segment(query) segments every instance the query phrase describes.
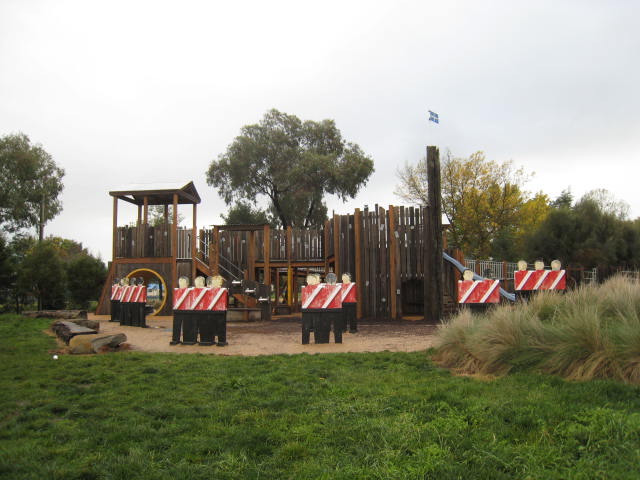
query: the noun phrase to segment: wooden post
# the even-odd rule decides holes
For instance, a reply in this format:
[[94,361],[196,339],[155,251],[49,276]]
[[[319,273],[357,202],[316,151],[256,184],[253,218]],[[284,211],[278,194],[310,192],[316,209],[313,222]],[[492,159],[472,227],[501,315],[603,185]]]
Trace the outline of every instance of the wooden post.
[[393,205],[390,205],[388,211],[388,219],[389,249],[389,258],[390,298],[391,318],[396,321],[397,317],[397,287],[396,264],[397,263],[396,252],[397,240],[395,235],[397,234],[396,228],[395,209]]
[[112,256],[112,260],[114,263],[116,258],[117,252],[117,234],[118,226],[117,228],[118,206],[118,198],[114,196],[113,201],[113,235]]
[[333,217],[333,232],[334,254],[334,272],[340,279],[340,224],[338,215],[334,214]]
[[264,273],[264,278],[263,283],[268,286],[271,285],[271,279],[270,256],[270,226],[265,224],[263,231],[263,251]]
[[256,280],[255,269],[256,247],[255,234],[255,230],[251,230],[248,235],[248,242],[249,242],[247,250],[248,277],[249,280]]
[[439,151],[436,146],[427,146],[427,164],[428,206],[424,228],[424,293],[424,315],[426,320],[435,321],[440,321],[443,313],[443,265],[442,230],[441,185]]
[[287,304],[291,307],[293,304],[293,273],[291,264],[292,248],[292,229],[288,225],[286,233],[286,241],[287,263]]
[[355,263],[354,282],[356,283],[357,295],[357,300],[356,315],[358,319],[362,318],[362,294],[363,290],[362,285],[362,272],[361,274],[362,262],[361,223],[362,222],[360,209],[356,208],[354,214],[354,234],[355,256]]
[[210,266],[213,275],[219,275],[219,264],[220,256],[219,252],[220,244],[220,234],[218,226],[214,226],[213,231],[213,241],[210,246],[209,258]]
[[148,201],[148,197],[144,195],[143,219],[143,224],[146,225],[148,224],[148,208],[149,206]]
[[178,284],[177,279],[177,264],[178,242],[178,214],[177,210],[178,200],[178,195],[173,193],[173,222],[171,234],[171,240],[172,272],[171,286],[172,290],[176,288]]
[[137,227],[141,227],[140,226],[142,222],[142,205],[138,205],[137,208]]
[[324,267],[324,271],[325,277],[329,272],[329,222],[328,220],[324,222],[323,236],[324,244],[324,263],[325,263]]
[[194,202],[192,212],[193,219],[192,224],[191,251],[191,262],[192,266],[191,271],[193,281],[195,281],[196,273],[196,268],[197,246],[197,206]]

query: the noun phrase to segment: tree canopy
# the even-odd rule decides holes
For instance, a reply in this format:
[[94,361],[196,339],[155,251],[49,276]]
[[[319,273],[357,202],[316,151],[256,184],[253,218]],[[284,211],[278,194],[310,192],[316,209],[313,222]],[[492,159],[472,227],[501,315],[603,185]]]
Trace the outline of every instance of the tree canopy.
[[[529,177],[522,169],[515,169],[512,162],[499,163],[487,160],[483,152],[474,152],[469,158],[457,158],[448,153],[442,162],[441,171],[442,209],[451,224],[448,231],[450,243],[460,248],[468,255],[480,258],[492,256],[510,257],[518,250],[524,235],[532,230],[547,215],[549,199],[545,194],[539,193],[532,197],[522,189]],[[427,206],[427,191],[426,158],[413,165],[408,164],[397,172],[400,182],[395,192],[403,200]]]
[[624,202],[617,201],[608,191],[600,189],[589,192],[573,205],[568,204],[565,192],[553,204],[557,205],[526,241],[527,258],[542,258],[548,261],[557,258],[566,264],[580,265],[587,268],[606,266],[640,266],[640,223],[624,219],[628,208]]
[[264,211],[254,207],[248,202],[240,200],[230,208],[226,215],[222,215],[222,218],[225,223],[229,225],[252,225],[269,224],[270,220],[268,214]]
[[[41,145],[32,145],[29,139],[25,134],[19,133],[4,136],[0,138],[0,186],[0,229],[11,232],[46,223],[60,213],[62,209],[62,204],[59,196],[63,188],[62,179],[64,175],[64,170],[57,166],[50,154],[45,151]],[[41,216],[41,207],[44,200],[44,217]]]
[[228,205],[244,199],[254,205],[261,197],[268,201],[268,215],[283,227],[317,225],[326,219],[327,208],[324,199],[325,194],[335,194],[341,199],[353,198],[367,181],[374,169],[373,160],[366,155],[357,144],[345,141],[333,120],[311,121],[301,121],[298,117],[272,109],[266,113],[259,123],[242,127],[240,134],[216,160],[212,161],[206,174],[208,184],[217,188],[219,193]]
[[18,313],[24,305],[31,303],[35,297],[44,308],[87,308],[90,301],[97,301],[107,274],[107,269],[101,259],[93,256],[77,241],[51,236],[39,242],[32,236],[17,234],[12,236],[11,243],[6,243],[0,234],[0,311],[8,310],[11,302]]

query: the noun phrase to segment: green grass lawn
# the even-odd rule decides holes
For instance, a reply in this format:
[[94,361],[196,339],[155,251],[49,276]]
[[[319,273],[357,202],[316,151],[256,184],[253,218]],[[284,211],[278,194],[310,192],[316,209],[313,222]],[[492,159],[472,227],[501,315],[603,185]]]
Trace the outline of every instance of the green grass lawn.
[[47,351],[56,347],[53,339],[41,333],[50,322],[2,315],[0,325],[0,477],[10,479],[228,479],[310,478],[343,479],[454,479],[554,479],[640,478],[640,388],[611,381],[572,383],[553,376],[518,374],[488,382],[452,376],[448,371],[435,367],[424,352],[243,357],[136,353],[130,352],[92,356],[62,356],[55,362]]

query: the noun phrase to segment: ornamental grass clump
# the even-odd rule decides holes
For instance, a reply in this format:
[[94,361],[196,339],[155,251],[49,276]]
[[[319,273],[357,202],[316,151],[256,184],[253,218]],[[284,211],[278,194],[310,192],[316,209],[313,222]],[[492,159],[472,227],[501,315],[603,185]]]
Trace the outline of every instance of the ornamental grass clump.
[[496,374],[501,375],[520,370],[541,371],[559,375],[571,380],[614,379],[632,383],[640,383],[640,282],[622,277],[615,277],[599,286],[587,286],[562,294],[554,292],[540,292],[527,303],[499,306],[479,316],[465,311],[442,325],[438,332],[434,360],[444,366],[466,373]]
[[463,311],[439,328],[438,337],[438,349],[435,357],[442,366],[456,369],[462,373],[479,371],[481,366],[481,359],[476,358],[472,352],[471,347],[474,343],[474,334],[483,322],[485,316],[475,315],[468,311]]

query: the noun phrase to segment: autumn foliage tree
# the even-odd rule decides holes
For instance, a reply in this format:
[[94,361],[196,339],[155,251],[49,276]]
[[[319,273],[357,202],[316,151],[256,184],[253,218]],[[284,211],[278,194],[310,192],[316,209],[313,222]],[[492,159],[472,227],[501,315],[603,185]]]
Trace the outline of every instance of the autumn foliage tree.
[[[522,188],[530,177],[521,169],[516,169],[511,161],[501,163],[487,160],[483,152],[475,152],[468,158],[457,158],[448,153],[442,162],[441,171],[442,209],[451,225],[448,230],[449,243],[462,249],[467,255],[479,258],[495,257],[506,258],[517,255],[523,242],[522,238],[536,227],[549,211],[549,198],[542,192],[532,196]],[[422,160],[413,165],[408,164],[398,171],[399,182],[395,194],[405,201],[427,205],[426,160]]]
[[343,139],[333,120],[311,121],[302,121],[297,117],[274,109],[267,112],[259,123],[242,127],[240,134],[216,160],[212,161],[206,175],[208,184],[217,188],[219,193],[228,205],[244,201],[255,207],[262,198],[267,200],[269,217],[283,227],[292,226],[301,227],[320,224],[326,219],[327,208],[324,200],[325,194],[333,194],[342,199],[353,198],[366,182],[373,171],[373,161],[358,146]]

